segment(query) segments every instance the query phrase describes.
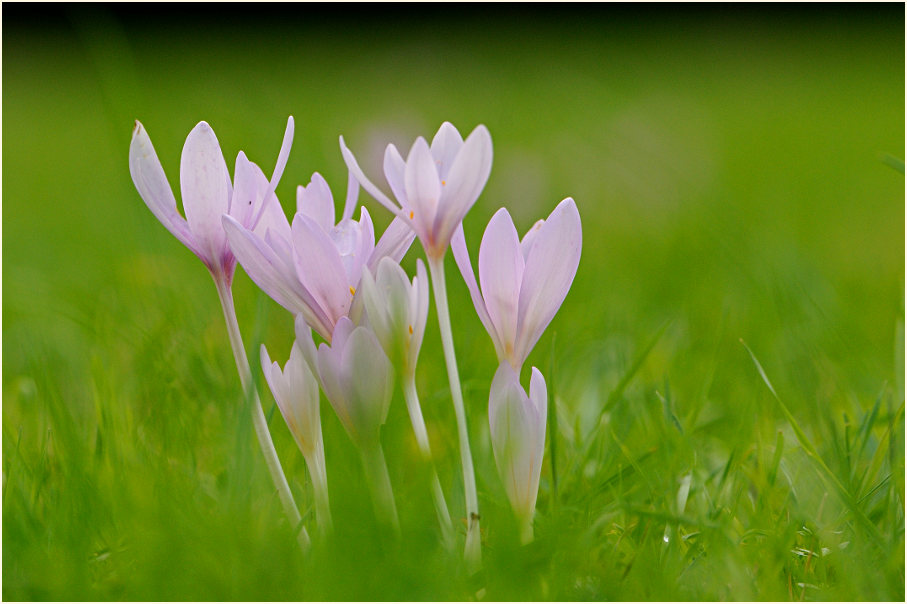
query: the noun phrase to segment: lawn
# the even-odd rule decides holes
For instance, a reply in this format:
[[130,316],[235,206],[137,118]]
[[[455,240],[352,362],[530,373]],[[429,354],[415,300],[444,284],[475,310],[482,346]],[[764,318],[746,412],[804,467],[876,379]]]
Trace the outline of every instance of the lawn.
[[[904,600],[904,535],[904,13],[902,5],[716,8],[469,6],[207,8],[24,8],[7,4],[3,21],[2,598],[8,600],[464,600]],[[348,176],[337,143],[341,133],[377,183],[387,142],[406,150],[417,135],[430,137],[446,119],[465,133],[485,123],[494,142],[491,178],[463,224],[474,261],[487,220],[505,205],[521,234],[568,196],[575,198],[583,224],[582,258],[571,292],[526,363],[545,373],[551,406],[533,542],[523,547],[494,462],[488,428],[488,394],[497,358],[451,257],[447,258],[448,290],[476,473],[483,534],[483,571],[473,576],[441,544],[426,478],[398,387],[382,435],[402,527],[399,541],[377,530],[356,451],[324,397],[321,407],[335,534],[305,554],[298,548],[258,449],[213,285],[201,263],[150,214],[131,182],[127,160],[134,119],[145,124],[172,185],[176,184],[184,138],[200,119],[212,124],[231,169],[240,149],[270,174],[288,115],[296,117],[295,143],[277,193],[286,212],[295,212],[295,188],[319,171],[342,201]],[[277,450],[309,531],[314,532],[312,489],[306,466],[256,366],[260,342],[283,363],[293,341],[293,317],[259,290],[239,267],[234,285],[237,313]],[[436,315],[431,308],[416,380],[442,486],[463,542],[465,514],[457,435]],[[382,231],[391,215],[364,191],[359,196]],[[422,251],[416,243],[401,263],[411,276]]]

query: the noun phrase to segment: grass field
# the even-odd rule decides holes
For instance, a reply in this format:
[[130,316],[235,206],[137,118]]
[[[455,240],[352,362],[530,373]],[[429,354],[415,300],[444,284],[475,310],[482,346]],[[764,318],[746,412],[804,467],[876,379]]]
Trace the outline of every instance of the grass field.
[[[407,16],[402,9],[271,7],[263,14],[141,9],[112,13],[82,8],[63,14],[3,6],[2,591],[3,600],[470,600],[482,587],[487,600],[904,600],[904,175],[884,160],[904,158],[904,11],[898,4],[844,8],[655,9],[554,9],[437,7]],[[158,223],[135,192],[126,163],[133,119],[145,124],[172,184],[178,183],[179,154],[188,131],[202,119],[215,129],[230,167],[240,148],[270,173],[288,115],[296,116],[296,143],[277,193],[289,213],[296,186],[320,171],[342,200],[347,176],[336,142],[341,133],[376,179],[385,143],[403,146],[449,119],[465,133],[484,122],[495,141],[492,177],[464,224],[473,259],[487,220],[505,205],[522,233],[566,196],[575,197],[584,225],[583,257],[570,295],[528,360],[545,374],[557,413],[549,425],[533,543],[523,548],[491,455],[486,406],[496,357],[450,257],[448,285],[477,476],[483,533],[484,571],[473,578],[441,547],[425,474],[399,390],[382,435],[402,524],[402,540],[389,542],[377,532],[356,451],[324,399],[322,412],[335,536],[303,556],[273,492],[242,395],[213,285],[201,263]],[[433,308],[416,376],[441,482],[458,524],[465,518],[456,430]],[[293,339],[291,316],[256,288],[239,268],[234,286],[239,322],[254,366],[260,342],[284,362]],[[264,385],[260,390],[275,444],[311,532],[313,496],[302,457]],[[382,230],[390,216],[364,192],[360,197]],[[402,263],[411,275],[421,251],[416,244]]]

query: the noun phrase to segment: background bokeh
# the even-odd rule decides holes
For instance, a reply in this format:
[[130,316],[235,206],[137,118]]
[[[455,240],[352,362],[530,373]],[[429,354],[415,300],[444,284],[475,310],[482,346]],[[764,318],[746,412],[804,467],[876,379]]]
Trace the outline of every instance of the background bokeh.
[[[528,361],[546,373],[557,399],[557,469],[545,460],[535,546],[518,549],[487,439],[486,407],[495,356],[451,260],[448,281],[487,538],[485,584],[490,599],[788,599],[903,599],[904,176],[884,161],[904,158],[904,14],[902,5],[719,8],[575,6],[557,9],[526,6],[239,6],[21,7],[3,8],[3,377],[3,599],[463,599],[474,585],[437,547],[431,506],[402,404],[395,400],[384,436],[404,526],[404,542],[391,546],[373,535],[356,455],[326,404],[323,413],[337,540],[314,562],[295,551],[250,432],[214,289],[201,263],[156,221],[133,188],[126,160],[134,119],[142,121],[174,186],[184,137],[200,119],[212,124],[231,169],[239,149],[270,174],[288,115],[296,116],[296,138],[278,194],[287,212],[295,211],[295,188],[318,170],[342,201],[347,177],[336,140],[341,133],[377,183],[385,144],[405,149],[448,119],[465,135],[481,122],[492,132],[495,159],[489,183],[464,223],[474,257],[489,216],[505,205],[522,233],[566,196],[575,198],[583,221],[583,256],[571,293]],[[463,517],[455,430],[433,310],[418,372],[425,413],[453,516]],[[274,358],[286,359],[292,339],[292,318],[255,288],[239,268],[234,288],[241,327],[250,351],[265,341]],[[847,505],[810,462],[739,340],[745,341],[830,468],[857,496],[883,539],[872,546],[852,537]],[[311,503],[304,463],[278,413],[271,428],[298,500]],[[798,548],[839,548],[821,563],[790,553]],[[364,191],[360,197],[382,229],[390,218]],[[665,525],[685,538],[661,548]],[[415,245],[403,264],[410,272],[421,252]]]

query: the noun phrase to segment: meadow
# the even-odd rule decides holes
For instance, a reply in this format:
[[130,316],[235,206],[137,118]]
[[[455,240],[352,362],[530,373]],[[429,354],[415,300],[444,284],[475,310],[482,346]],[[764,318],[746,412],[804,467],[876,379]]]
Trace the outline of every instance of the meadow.
[[[904,534],[904,13],[901,4],[852,7],[643,8],[413,7],[305,7],[181,9],[23,8],[7,4],[3,10],[2,596],[3,600],[466,600],[658,600],[905,600]],[[295,211],[295,188],[321,172],[341,203],[348,175],[337,145],[341,133],[377,183],[385,144],[405,147],[451,120],[464,134],[485,123],[494,141],[494,163],[488,184],[463,223],[473,259],[489,217],[506,204],[521,234],[566,196],[575,198],[583,224],[583,256],[571,292],[526,363],[546,374],[551,409],[533,542],[523,547],[490,451],[487,410],[496,356],[451,258],[447,258],[448,289],[478,485],[483,537],[483,570],[473,577],[441,546],[425,474],[398,387],[382,437],[402,525],[399,541],[377,531],[356,451],[325,400],[321,406],[335,535],[303,554],[269,481],[238,380],[213,284],[200,262],[152,217],[130,180],[127,159],[134,119],[145,124],[172,185],[177,185],[181,144],[198,120],[212,124],[230,167],[240,149],[270,173],[288,115],[296,117],[295,144],[277,193],[287,213]],[[259,344],[285,362],[294,337],[292,317],[257,288],[239,267],[234,286],[238,317],[280,460],[311,531],[313,496],[304,461],[257,368]],[[465,513],[455,424],[435,311],[431,308],[416,380],[442,486],[463,540]],[[382,231],[391,216],[364,191],[359,196]],[[402,264],[411,276],[422,250],[414,244]]]

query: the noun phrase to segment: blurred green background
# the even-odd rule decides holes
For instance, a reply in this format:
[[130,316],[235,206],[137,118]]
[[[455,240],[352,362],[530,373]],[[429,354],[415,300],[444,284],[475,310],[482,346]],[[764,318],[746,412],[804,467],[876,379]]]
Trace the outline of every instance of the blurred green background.
[[[3,11],[3,599],[467,599],[484,586],[487,599],[904,599],[904,176],[882,158],[904,159],[904,13],[901,4],[854,7],[658,7],[402,6],[140,7],[22,7],[6,4]],[[341,133],[376,183],[386,143],[405,149],[448,119],[465,134],[483,122],[495,141],[492,177],[464,224],[474,260],[485,224],[498,207],[508,207],[521,234],[565,197],[575,197],[584,225],[583,256],[572,291],[528,361],[543,370],[556,397],[555,465],[545,453],[535,544],[521,549],[493,463],[485,414],[495,355],[451,260],[448,273],[455,338],[466,395],[485,535],[485,571],[472,579],[438,545],[431,503],[399,392],[383,436],[405,531],[401,543],[386,543],[374,531],[356,454],[326,403],[322,406],[336,537],[309,557],[301,555],[275,500],[247,418],[214,289],[202,265],[155,220],[133,188],[126,159],[134,119],[143,121],[172,185],[177,185],[181,143],[198,120],[212,124],[231,170],[240,149],[270,175],[288,114],[297,120],[293,151],[277,193],[288,213],[295,210],[295,186],[322,172],[341,203],[347,178],[336,140]],[[456,435],[433,310],[417,376],[426,418],[452,516],[464,517]],[[258,291],[239,268],[234,288],[240,324],[253,360],[262,341],[275,359],[285,360],[292,340],[292,317]],[[303,513],[312,501],[301,457],[277,412],[270,428]],[[749,345],[809,441],[803,446],[739,340]],[[379,229],[388,224],[387,212],[362,192]],[[421,252],[416,244],[403,263],[410,272]]]

